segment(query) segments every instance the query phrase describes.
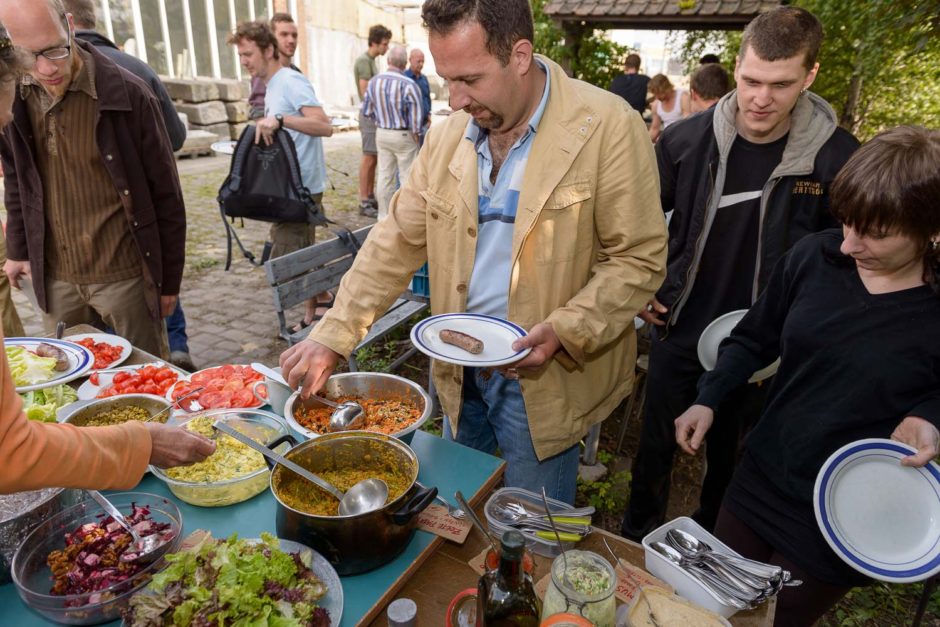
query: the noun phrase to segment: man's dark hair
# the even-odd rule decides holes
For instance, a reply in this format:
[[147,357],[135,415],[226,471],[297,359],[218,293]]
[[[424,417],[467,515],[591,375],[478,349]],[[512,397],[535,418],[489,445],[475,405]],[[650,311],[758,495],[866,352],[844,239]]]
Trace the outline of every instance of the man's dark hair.
[[627,56],[624,62],[625,68],[632,69],[639,71],[641,64],[641,58],[638,54],[632,53]]
[[520,40],[534,41],[534,28],[531,8],[527,0],[426,0],[422,8],[422,17],[426,28],[432,33],[446,35],[459,25],[467,21],[473,21],[479,23],[486,35],[486,50],[504,65],[508,64],[513,46]]
[[267,22],[261,21],[250,21],[239,23],[234,32],[228,36],[227,43],[231,45],[237,45],[240,41],[245,40],[254,42],[260,50],[264,51],[268,48],[273,48],[274,52],[274,58],[278,58],[277,40],[271,28]]
[[811,71],[815,64],[824,35],[822,24],[813,14],[804,9],[792,6],[781,6],[761,14],[750,22],[744,30],[738,57],[743,58],[748,48],[752,48],[754,53],[762,60],[771,61],[791,58],[802,53],[804,57],[804,67]]
[[711,100],[720,98],[726,94],[730,88],[729,74],[724,67],[717,63],[708,63],[697,68],[692,74],[690,78],[690,88],[695,91],[698,96],[705,100]]
[[270,19],[270,23],[272,30],[275,30],[278,23],[295,23],[293,18],[290,14],[283,12],[275,12]]
[[390,40],[392,36],[392,31],[380,23],[369,28],[368,43],[370,45],[376,44],[377,45],[386,40]]
[[700,65],[715,63],[720,63],[721,61],[720,57],[716,54],[712,53],[707,53],[700,58]]
[[64,6],[66,11],[72,14],[75,26],[80,29],[94,29],[97,22],[95,4],[93,0],[64,0]]

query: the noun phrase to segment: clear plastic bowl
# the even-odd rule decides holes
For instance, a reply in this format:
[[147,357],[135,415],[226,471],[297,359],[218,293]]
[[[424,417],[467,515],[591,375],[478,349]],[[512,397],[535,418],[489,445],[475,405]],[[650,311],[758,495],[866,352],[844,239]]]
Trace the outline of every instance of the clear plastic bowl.
[[[217,507],[229,505],[247,500],[262,492],[269,487],[270,472],[267,466],[242,476],[219,481],[199,483],[179,480],[169,477],[165,470],[151,466],[151,470],[155,476],[166,483],[169,490],[176,496],[185,502],[193,505],[207,507]],[[232,427],[259,442],[266,445],[284,436],[290,436],[289,430],[281,418],[271,412],[253,409],[216,409],[197,413],[178,424],[184,426],[194,419],[208,416],[218,420],[223,420]],[[286,442],[277,446],[274,450],[283,454],[290,448],[290,444]]]
[[[92,593],[72,595],[49,595],[53,582],[52,574],[47,564],[47,557],[52,551],[64,549],[64,535],[84,524],[98,522],[106,515],[98,504],[88,499],[49,518],[32,530],[14,556],[12,566],[12,577],[19,596],[26,605],[49,620],[62,624],[89,625],[102,623],[118,618],[133,594],[145,586],[166,564],[162,558],[146,566],[134,577]],[[108,495],[108,499],[125,515],[129,515],[133,504],[149,507],[151,520],[161,523],[169,523],[176,533],[167,552],[175,552],[182,539],[182,516],[175,504],[163,497],[149,493],[129,492]]]

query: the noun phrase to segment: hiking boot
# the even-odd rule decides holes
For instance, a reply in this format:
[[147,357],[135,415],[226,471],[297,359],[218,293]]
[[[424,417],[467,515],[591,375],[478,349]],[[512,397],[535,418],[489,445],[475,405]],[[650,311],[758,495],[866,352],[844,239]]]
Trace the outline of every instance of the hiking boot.
[[373,218],[377,218],[377,214],[378,212],[376,207],[372,206],[372,204],[366,201],[361,201],[359,208],[359,214],[366,217]]
[[170,362],[175,366],[189,372],[195,372],[197,369],[189,353],[184,351],[172,351],[170,355]]

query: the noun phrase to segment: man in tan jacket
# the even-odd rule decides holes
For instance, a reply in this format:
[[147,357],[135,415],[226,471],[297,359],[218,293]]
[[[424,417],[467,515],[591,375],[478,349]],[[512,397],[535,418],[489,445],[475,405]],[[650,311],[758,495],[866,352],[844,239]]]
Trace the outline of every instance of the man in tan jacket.
[[282,353],[281,364],[292,387],[302,382],[304,396],[321,388],[341,356],[347,356],[406,286],[410,277],[426,259],[429,264],[433,313],[474,312],[508,319],[529,331],[512,349],[531,348],[531,353],[502,372],[434,362],[434,379],[447,417],[445,436],[490,453],[498,448],[507,462],[506,485],[540,490],[571,503],[575,495],[579,441],[590,426],[603,420],[631,390],[636,351],[633,317],[660,284],[664,274],[666,235],[653,152],[640,116],[617,96],[570,78],[552,61],[534,54],[532,13],[526,0],[465,0],[462,12],[454,10],[455,0],[427,0],[422,8],[437,71],[449,84],[453,116],[430,132],[409,177],[391,203],[389,217],[377,224],[342,282],[336,304],[306,340]]

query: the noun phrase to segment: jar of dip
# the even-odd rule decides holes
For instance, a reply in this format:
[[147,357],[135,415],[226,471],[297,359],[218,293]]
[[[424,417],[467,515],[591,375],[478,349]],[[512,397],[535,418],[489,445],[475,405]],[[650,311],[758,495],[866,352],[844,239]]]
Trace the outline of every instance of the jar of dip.
[[542,621],[555,614],[566,613],[584,617],[598,627],[615,627],[616,601],[614,595],[617,580],[613,567],[602,557],[590,551],[569,550],[554,559],[551,569],[551,582],[543,599]]

